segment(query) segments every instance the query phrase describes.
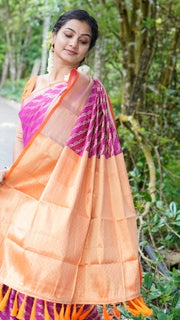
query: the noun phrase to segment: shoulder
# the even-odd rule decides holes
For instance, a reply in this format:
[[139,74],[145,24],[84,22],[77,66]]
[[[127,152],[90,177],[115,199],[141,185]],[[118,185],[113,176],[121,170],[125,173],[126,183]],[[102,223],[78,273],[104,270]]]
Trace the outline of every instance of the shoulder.
[[26,84],[24,90],[22,97],[22,101],[29,96],[34,89],[35,88],[38,77],[39,76],[35,76],[35,77],[30,78]]
[[34,90],[41,89],[49,85],[48,76],[49,78],[48,74],[45,74],[41,75],[30,78],[28,82],[27,82],[23,92],[22,101],[29,96]]
[[80,66],[77,70],[79,74],[83,80],[88,82],[89,81],[93,84],[93,88],[96,88],[98,92],[101,88],[101,90],[105,90],[105,89],[102,83],[97,79],[91,76],[90,75],[90,67],[86,65],[81,65],[83,66]]

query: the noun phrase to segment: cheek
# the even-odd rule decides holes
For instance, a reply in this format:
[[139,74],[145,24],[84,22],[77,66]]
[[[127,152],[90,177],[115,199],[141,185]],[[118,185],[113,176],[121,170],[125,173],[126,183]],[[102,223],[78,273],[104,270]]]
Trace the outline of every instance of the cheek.
[[55,45],[59,47],[60,47],[66,44],[67,42],[65,37],[60,36],[56,38],[56,40]]
[[81,50],[82,54],[85,55],[88,53],[89,47],[90,46],[83,46]]

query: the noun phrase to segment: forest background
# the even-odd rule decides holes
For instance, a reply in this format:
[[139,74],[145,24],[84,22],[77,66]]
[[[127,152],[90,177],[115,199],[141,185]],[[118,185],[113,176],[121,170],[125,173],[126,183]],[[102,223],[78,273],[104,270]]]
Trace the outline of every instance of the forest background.
[[[137,215],[139,242],[139,254],[144,276],[142,293],[148,305],[153,309],[154,313],[151,319],[167,320],[180,319],[180,254],[179,250],[180,242],[180,201],[179,197],[180,183],[179,173],[180,169],[179,152],[180,106],[179,102],[180,90],[180,62],[179,58],[180,48],[180,0],[173,0],[79,0],[75,1],[47,0],[0,0],[0,28],[1,32],[0,53],[0,95],[20,101],[24,86],[30,76],[46,72],[51,29],[58,17],[67,10],[74,8],[80,8],[86,10],[98,20],[100,32],[99,37],[95,50],[90,53],[87,63],[91,69],[91,75],[101,80],[107,90],[113,105],[119,138],[123,149]],[[128,318],[135,318],[119,305],[122,314]],[[147,319],[140,316],[135,319]]]

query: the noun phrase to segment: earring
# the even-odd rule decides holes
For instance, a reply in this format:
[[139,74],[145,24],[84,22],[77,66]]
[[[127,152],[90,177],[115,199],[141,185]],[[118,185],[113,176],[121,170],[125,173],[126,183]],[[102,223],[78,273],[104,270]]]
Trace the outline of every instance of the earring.
[[50,46],[48,61],[47,72],[50,73],[53,71],[54,63],[54,44],[51,44],[51,48]]

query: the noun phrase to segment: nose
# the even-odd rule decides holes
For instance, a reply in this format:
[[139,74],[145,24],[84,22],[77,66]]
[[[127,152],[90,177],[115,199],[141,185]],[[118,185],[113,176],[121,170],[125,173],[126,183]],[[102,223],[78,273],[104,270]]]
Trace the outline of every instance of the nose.
[[77,48],[78,46],[78,39],[76,37],[72,37],[70,43],[70,44],[73,48]]

